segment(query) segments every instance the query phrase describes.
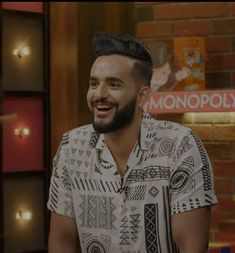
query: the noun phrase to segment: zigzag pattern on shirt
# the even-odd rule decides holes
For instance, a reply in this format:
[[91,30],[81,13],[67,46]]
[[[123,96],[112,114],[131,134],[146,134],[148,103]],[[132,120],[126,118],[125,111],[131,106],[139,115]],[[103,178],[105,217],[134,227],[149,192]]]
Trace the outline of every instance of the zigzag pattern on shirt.
[[201,141],[197,135],[192,131],[191,132],[192,136],[194,137],[195,141],[197,144],[201,157],[203,164],[204,165],[202,169],[203,176],[204,182],[204,190],[206,191],[210,191],[212,189],[211,174],[210,167],[207,155],[206,154],[204,147],[201,142]]
[[62,172],[61,176],[62,182],[63,185],[66,190],[71,191],[71,179],[68,171],[66,167],[64,167],[66,166],[62,167]]
[[121,228],[120,235],[121,233],[119,245],[130,245],[131,243],[131,241],[136,242],[137,242],[139,236],[140,226],[139,227],[140,219],[140,214],[132,214],[134,215],[124,216],[121,220]]
[[135,242],[137,242],[140,225],[139,227],[140,220],[139,217],[140,219],[140,214],[133,214],[135,215],[130,215],[131,220],[130,221],[131,224],[130,229],[132,230],[131,232],[132,236],[131,239]]
[[125,192],[127,196],[127,199],[130,200],[144,200],[146,189],[147,186],[145,185],[140,185],[132,187],[128,186],[125,188]]
[[161,251],[160,247],[159,246],[159,228],[156,226],[159,224],[158,221],[158,204],[146,204],[144,207],[144,212],[145,232],[146,252],[149,253],[160,253]]
[[114,215],[114,211],[116,208],[114,204],[113,203],[114,197],[101,196],[85,195],[80,195],[82,200],[82,202],[79,206],[81,209],[81,215],[80,213],[79,217],[81,220],[81,227],[92,228],[97,228],[110,230],[111,229],[115,229],[115,228],[113,224],[116,219]]
[[89,142],[89,146],[92,148],[94,148],[96,145],[100,136],[100,133],[96,132],[93,132],[91,135]]

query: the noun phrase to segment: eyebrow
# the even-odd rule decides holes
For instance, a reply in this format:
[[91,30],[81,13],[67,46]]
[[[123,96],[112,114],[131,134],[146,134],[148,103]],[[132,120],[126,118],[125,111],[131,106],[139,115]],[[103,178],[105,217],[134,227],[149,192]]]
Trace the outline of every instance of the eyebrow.
[[[123,84],[124,84],[124,81],[122,79],[115,77],[108,77],[104,80],[106,81],[119,82]],[[95,81],[98,80],[96,77],[92,76],[88,79],[91,81]]]

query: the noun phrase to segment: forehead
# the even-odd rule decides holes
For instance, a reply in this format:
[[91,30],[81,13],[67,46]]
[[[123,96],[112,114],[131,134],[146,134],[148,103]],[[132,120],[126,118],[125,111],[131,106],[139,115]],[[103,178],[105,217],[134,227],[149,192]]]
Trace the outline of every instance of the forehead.
[[96,59],[92,66],[90,75],[96,77],[115,76],[123,76],[123,77],[131,75],[135,60],[129,57],[124,56],[120,55],[110,55],[106,56],[101,56]]

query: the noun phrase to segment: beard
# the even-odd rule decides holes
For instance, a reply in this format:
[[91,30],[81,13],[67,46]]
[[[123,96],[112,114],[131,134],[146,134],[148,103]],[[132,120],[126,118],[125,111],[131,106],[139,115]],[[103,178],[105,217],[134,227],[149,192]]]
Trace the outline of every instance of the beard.
[[[132,122],[133,120],[136,108],[137,96],[135,96],[132,100],[119,111],[117,111],[110,123],[105,124],[101,124],[94,122],[92,123],[94,130],[100,133],[108,133],[116,131],[126,126]],[[94,114],[93,112],[93,116],[94,118]]]

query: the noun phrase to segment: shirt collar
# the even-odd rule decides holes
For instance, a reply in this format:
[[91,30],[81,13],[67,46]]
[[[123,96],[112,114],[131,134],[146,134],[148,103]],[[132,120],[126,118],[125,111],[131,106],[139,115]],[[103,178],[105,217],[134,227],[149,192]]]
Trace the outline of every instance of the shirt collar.
[[147,150],[151,149],[155,142],[156,142],[156,138],[157,134],[158,124],[156,124],[156,120],[149,114],[150,113],[144,112],[142,118],[141,131],[140,135],[140,139],[139,141],[141,150]]
[[[151,148],[155,142],[156,137],[157,133],[156,124],[156,120],[150,116],[151,115],[145,112],[144,112],[142,116],[142,120],[140,133],[138,143],[140,147],[141,150],[147,150],[151,149]],[[105,141],[104,134],[96,133],[98,132],[93,132],[91,136],[90,144],[92,148],[101,149],[107,148],[107,145]]]

